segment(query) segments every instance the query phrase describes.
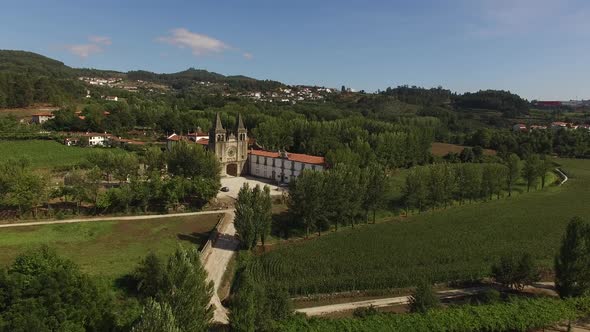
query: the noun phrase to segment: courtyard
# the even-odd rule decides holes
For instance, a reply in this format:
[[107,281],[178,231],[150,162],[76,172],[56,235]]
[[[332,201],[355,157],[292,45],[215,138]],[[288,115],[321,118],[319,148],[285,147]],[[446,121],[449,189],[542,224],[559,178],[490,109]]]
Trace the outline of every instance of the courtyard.
[[226,176],[221,178],[221,187],[226,187],[230,190],[227,192],[220,191],[217,196],[217,198],[225,198],[230,197],[235,199],[236,198],[241,187],[246,183],[252,188],[259,184],[262,188],[266,185],[270,187],[271,196],[279,196],[288,190],[286,187],[280,187],[276,185],[265,179],[258,178],[252,177],[242,177]]

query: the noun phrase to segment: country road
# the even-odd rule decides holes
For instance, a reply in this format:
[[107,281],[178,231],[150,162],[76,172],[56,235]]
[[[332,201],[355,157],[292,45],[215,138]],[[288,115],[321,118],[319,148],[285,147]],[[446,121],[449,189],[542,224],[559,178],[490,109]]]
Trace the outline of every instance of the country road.
[[[398,296],[400,297],[395,297],[360,301],[312,307],[296,309],[295,311],[306,314],[308,316],[321,316],[331,313],[347,311],[353,310],[357,308],[368,307],[372,306],[376,308],[389,307],[389,306],[407,304],[408,304],[411,296]],[[491,287],[480,286],[482,287],[476,287],[446,290],[437,292],[437,294],[441,300],[474,295],[483,292]],[[534,288],[541,289],[551,289],[555,286],[553,282],[539,282],[529,286],[525,287],[525,289],[530,289]]]
[[[296,312],[304,313],[308,316],[319,316],[331,313],[353,310],[357,308],[368,307],[372,306],[376,308],[386,307],[395,305],[408,304],[411,296],[401,296],[397,297],[360,301],[329,305],[306,308],[296,309]],[[437,293],[441,299],[446,299],[464,296],[474,295],[488,289],[487,287],[472,287],[474,288],[455,289],[438,292]]]
[[9,224],[0,224],[0,228],[34,226],[41,225],[62,224],[75,223],[99,221],[113,221],[136,220],[142,220],[177,217],[182,217],[198,215],[215,214],[233,212],[233,209],[221,209],[223,210],[202,211],[198,212],[180,213],[167,214],[149,215],[127,216],[112,216],[106,217],[84,218],[72,219],[40,221],[11,223]]
[[229,324],[228,311],[222,304],[217,292],[219,290],[224,274],[231,259],[239,247],[239,241],[235,236],[236,232],[233,221],[235,214],[233,209],[226,211],[224,218],[219,228],[219,235],[207,256],[202,258],[204,267],[208,274],[208,280],[214,282],[214,290],[211,302],[215,307],[213,321],[222,324]]
[[559,174],[562,178],[562,179],[559,185],[561,186],[569,180],[568,176],[564,173],[562,172],[560,168],[555,168],[555,171],[559,173]]

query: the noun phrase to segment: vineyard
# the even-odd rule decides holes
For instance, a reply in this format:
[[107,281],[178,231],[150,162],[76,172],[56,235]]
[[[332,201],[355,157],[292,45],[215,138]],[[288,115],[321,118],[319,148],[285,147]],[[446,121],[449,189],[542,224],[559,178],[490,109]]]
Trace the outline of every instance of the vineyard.
[[538,299],[520,299],[505,303],[477,306],[467,306],[431,311],[425,314],[408,314],[404,315],[382,314],[369,317],[365,319],[328,319],[316,318],[308,319],[298,316],[281,323],[278,330],[285,331],[388,331],[501,331],[528,331],[549,327],[568,320],[587,317],[590,313],[590,298],[580,298],[564,300],[545,298]]
[[253,267],[261,278],[267,278],[287,287],[292,294],[311,294],[353,290],[388,289],[415,285],[417,280],[424,278],[437,282],[473,280],[489,275],[491,265],[503,254],[514,252],[528,252],[541,266],[550,267],[567,223],[573,216],[587,216],[590,212],[590,205],[583,203],[590,201],[590,160],[560,160],[571,179],[566,185],[504,199],[472,204],[424,213],[375,225],[331,233],[316,239],[281,245],[258,257],[257,263]]
[[[28,160],[33,168],[38,168],[49,169],[57,167],[71,166],[72,167],[86,161],[87,157],[96,149],[77,147],[69,147],[60,143],[50,140],[24,140],[22,141],[0,141],[0,156],[7,158],[18,159],[23,158]],[[120,149],[110,149],[109,151],[120,153],[126,152]]]

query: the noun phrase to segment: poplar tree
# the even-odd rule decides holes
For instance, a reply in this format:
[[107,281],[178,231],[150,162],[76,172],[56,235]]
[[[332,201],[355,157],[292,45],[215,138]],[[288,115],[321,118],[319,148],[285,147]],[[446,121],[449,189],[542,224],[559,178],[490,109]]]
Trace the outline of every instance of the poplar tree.
[[526,181],[527,185],[527,192],[530,192],[530,187],[536,184],[539,177],[539,170],[541,163],[541,161],[538,155],[534,154],[529,156],[526,160],[522,172],[523,177]]
[[575,217],[569,223],[562,241],[559,252],[555,259],[555,287],[561,298],[575,297],[587,294],[590,289],[590,225],[579,217]]
[[506,179],[508,191],[508,196],[510,197],[512,193],[513,186],[518,179],[521,173],[520,158],[516,154],[512,153],[507,157],[505,162],[507,169]]
[[166,303],[161,304],[150,298],[145,305],[139,321],[132,329],[132,332],[182,332],[182,330],[177,326],[175,318],[169,305]]

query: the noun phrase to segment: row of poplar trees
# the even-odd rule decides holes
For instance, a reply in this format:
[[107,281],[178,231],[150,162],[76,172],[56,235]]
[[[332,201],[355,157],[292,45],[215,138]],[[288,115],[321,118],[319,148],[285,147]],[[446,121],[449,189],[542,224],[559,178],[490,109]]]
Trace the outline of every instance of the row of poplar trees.
[[516,183],[522,178],[526,184],[528,191],[540,181],[543,188],[546,184],[547,174],[553,165],[548,159],[535,155],[528,156],[523,163],[516,154],[511,154],[501,163],[490,163],[484,164],[470,163],[456,164],[442,163],[413,168],[409,170],[404,188],[404,203],[407,210],[416,209],[420,211],[429,208],[446,207],[456,201],[462,204],[466,201],[471,201],[481,199],[490,200],[495,196],[499,199],[506,191],[510,197]]
[[270,190],[268,186],[261,188],[258,184],[252,190],[246,182],[239,191],[235,209],[235,215],[234,224],[237,232],[241,240],[241,243],[245,249],[250,249],[255,247],[259,241],[264,245],[267,238],[271,231],[272,217],[272,200],[270,194]]
[[385,190],[385,172],[381,166],[373,164],[365,168],[360,168],[343,164],[338,164],[334,168],[321,172],[308,170],[304,170],[300,176],[290,184],[289,212],[293,220],[299,221],[305,230],[308,237],[311,231],[317,231],[320,235],[332,225],[337,232],[339,225],[350,225],[354,227],[355,223],[362,219],[368,222],[369,215],[372,211],[374,222],[376,211],[382,202]]

